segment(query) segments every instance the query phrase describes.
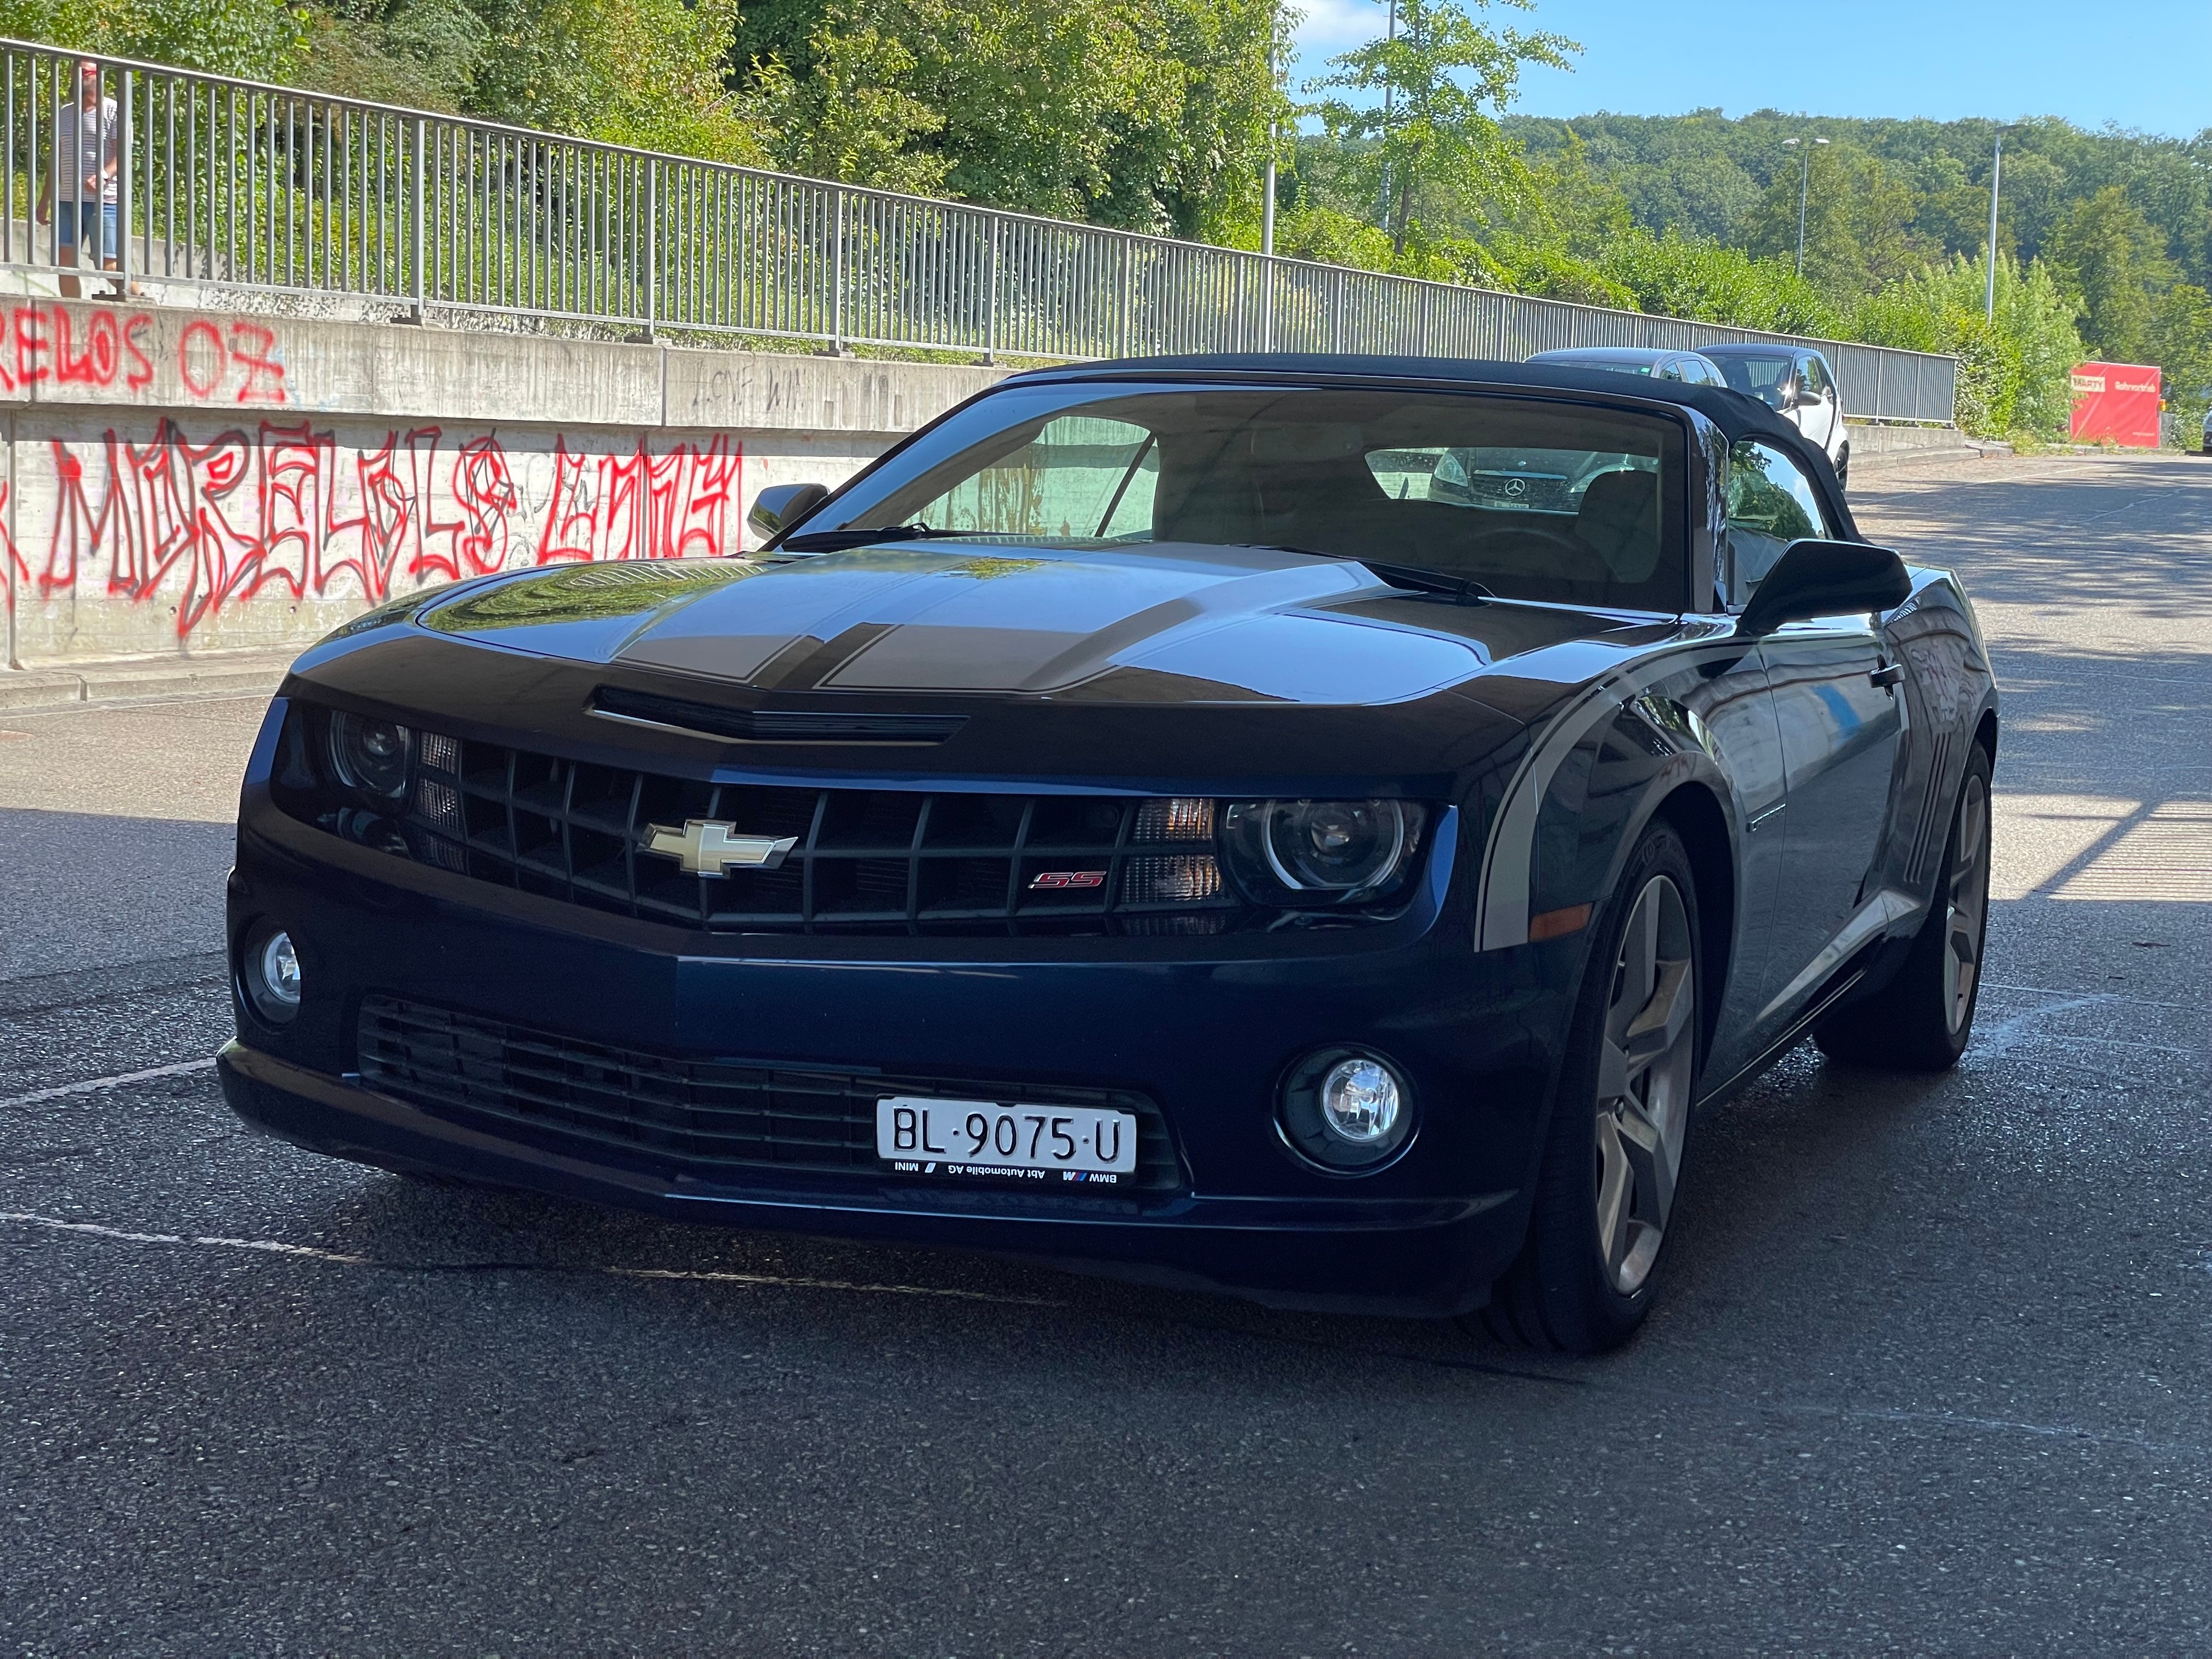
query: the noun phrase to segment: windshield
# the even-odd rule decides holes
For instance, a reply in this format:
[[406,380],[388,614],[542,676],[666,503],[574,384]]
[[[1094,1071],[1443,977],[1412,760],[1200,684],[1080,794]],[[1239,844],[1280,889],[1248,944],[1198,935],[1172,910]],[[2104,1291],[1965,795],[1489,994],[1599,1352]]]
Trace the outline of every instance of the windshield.
[[1649,376],[1655,371],[1652,362],[1596,357],[1547,356],[1534,361],[1568,367],[1574,367]]
[[1780,387],[1790,379],[1793,359],[1788,355],[1744,356],[1730,355],[1714,359],[1731,388],[1773,402],[1778,396]]
[[1686,604],[1680,427],[1662,418],[1504,396],[1329,388],[1142,388],[1118,386],[1017,387],[969,405],[863,479],[803,526],[805,531],[900,526],[1095,548],[1175,542],[1273,546],[1410,567],[1478,583],[1504,597],[1676,612]]

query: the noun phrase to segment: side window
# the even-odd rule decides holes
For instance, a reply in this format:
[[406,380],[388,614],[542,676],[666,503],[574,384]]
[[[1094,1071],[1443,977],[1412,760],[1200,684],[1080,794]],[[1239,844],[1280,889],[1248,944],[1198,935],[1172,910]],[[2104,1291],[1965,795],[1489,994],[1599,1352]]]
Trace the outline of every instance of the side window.
[[1688,366],[1681,359],[1668,359],[1660,371],[1660,378],[1669,380],[1680,381],[1688,378],[1686,372]]
[[1158,453],[1151,431],[1145,427],[1106,417],[1069,416],[1046,422],[1031,440],[917,510],[914,519],[938,529],[1080,538],[1149,532]]
[[1730,559],[1730,605],[1742,605],[1791,541],[1809,538],[1826,538],[1832,535],[1810,480],[1790,457],[1765,444],[1748,440],[1738,442],[1731,451],[1726,499]]

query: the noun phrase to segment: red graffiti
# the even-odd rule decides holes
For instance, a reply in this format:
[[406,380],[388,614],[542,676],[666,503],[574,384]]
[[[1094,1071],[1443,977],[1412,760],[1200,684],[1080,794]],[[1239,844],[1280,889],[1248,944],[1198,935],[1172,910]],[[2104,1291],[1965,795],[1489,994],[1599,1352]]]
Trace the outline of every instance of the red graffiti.
[[[82,597],[89,582],[125,604],[174,603],[177,636],[184,639],[216,614],[266,591],[283,600],[352,599],[371,605],[414,586],[498,571],[532,547],[530,506],[501,439],[484,433],[449,449],[438,426],[387,431],[378,446],[341,445],[331,431],[266,420],[197,442],[167,416],[143,445],[106,431],[96,446],[50,441],[55,488],[44,568],[36,574],[9,544],[19,581],[44,598]],[[641,441],[611,454],[571,449],[565,435],[534,458],[553,477],[533,560],[699,556],[731,553],[741,458],[722,437],[653,453]],[[74,362],[98,362],[130,338],[128,330],[90,332]],[[59,334],[46,340],[61,362]]]
[[690,445],[680,445],[665,455],[653,456],[641,437],[635,453],[572,455],[563,438],[555,441],[553,495],[537,549],[537,562],[711,556],[723,551],[728,509],[737,493],[742,458],[724,436],[715,436],[703,453]]
[[220,386],[228,367],[227,352],[221,331],[212,322],[197,319],[186,325],[179,338],[178,368],[185,388],[192,396],[204,400],[212,397]]
[[[155,321],[151,314],[96,310],[80,315],[62,305],[32,301],[10,307],[0,330],[0,389],[9,391],[44,384],[142,391],[153,383],[156,371],[149,338]],[[179,337],[175,365],[184,390],[193,400],[282,405],[293,402],[276,332],[254,321],[234,321],[225,329],[203,318],[186,322]]]
[[235,398],[238,403],[269,403],[281,404],[289,400],[284,385],[285,367],[270,356],[276,345],[275,331],[257,324],[234,321],[230,327],[228,346],[232,363],[244,372]]

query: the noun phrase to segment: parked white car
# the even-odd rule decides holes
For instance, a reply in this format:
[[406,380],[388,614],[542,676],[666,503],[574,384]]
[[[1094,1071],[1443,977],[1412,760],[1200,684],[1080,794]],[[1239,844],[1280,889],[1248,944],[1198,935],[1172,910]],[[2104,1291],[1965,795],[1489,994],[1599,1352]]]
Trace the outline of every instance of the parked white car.
[[1706,346],[1700,354],[1717,366],[1729,387],[1763,400],[1827,453],[1839,483],[1847,483],[1850,452],[1849,434],[1833,371],[1820,351],[1800,347],[1757,343]]
[[1562,348],[1536,354],[1527,361],[1644,375],[1657,379],[1714,386],[1728,383],[1717,366],[1698,352],[1688,350],[1620,347]]

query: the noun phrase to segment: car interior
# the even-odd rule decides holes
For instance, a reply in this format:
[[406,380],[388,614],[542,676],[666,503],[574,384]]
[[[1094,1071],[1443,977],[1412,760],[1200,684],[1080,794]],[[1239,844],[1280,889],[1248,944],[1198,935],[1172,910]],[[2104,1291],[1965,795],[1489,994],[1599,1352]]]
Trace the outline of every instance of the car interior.
[[1178,542],[1273,546],[1423,568],[1516,599],[1673,612],[1684,607],[1686,585],[1679,505],[1666,499],[1682,438],[1670,423],[1626,413],[1495,396],[1239,390],[1150,393],[1106,398],[981,443],[886,497],[863,516],[875,525],[925,524],[933,530],[1123,544]]

